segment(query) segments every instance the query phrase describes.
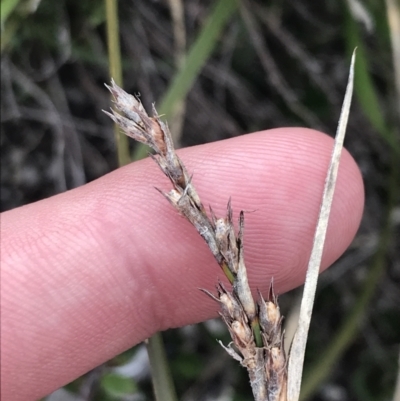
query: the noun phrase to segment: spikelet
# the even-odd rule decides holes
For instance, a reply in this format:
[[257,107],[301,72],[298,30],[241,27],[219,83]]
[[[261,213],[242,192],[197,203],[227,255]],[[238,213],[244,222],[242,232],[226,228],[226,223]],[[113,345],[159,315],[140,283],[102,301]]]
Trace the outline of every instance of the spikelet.
[[228,328],[233,342],[226,347],[221,344],[227,352],[247,369],[255,401],[286,401],[287,371],[286,357],[283,348],[282,318],[272,284],[266,301],[259,292],[259,300],[256,304],[253,298],[248,281],[243,249],[244,213],[240,212],[238,233],[236,234],[232,217],[231,201],[228,202],[226,216],[218,219],[210,208],[211,219],[207,214],[198,194],[184,165],[175,152],[170,132],[166,123],[162,122],[153,106],[153,117],[149,117],[139,100],[125,92],[112,81],[110,86],[105,85],[113,95],[116,107],[123,115],[116,111],[105,112],[130,137],[151,147],[156,154],[151,156],[173,185],[173,189],[167,193],[159,190],[176,210],[190,222],[206,242],[213,255],[232,285],[232,290],[228,291],[220,281],[217,285],[217,296],[206,290],[202,290],[220,304],[220,315]]

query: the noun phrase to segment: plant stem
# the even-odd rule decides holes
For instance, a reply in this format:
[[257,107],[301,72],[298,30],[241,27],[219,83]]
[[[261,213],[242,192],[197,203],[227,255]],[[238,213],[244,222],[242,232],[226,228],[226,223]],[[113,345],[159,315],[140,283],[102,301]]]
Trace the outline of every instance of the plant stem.
[[[105,0],[108,50],[109,66],[110,75],[119,86],[122,86],[122,75],[121,60],[119,36],[118,11],[118,4],[116,0]],[[121,132],[119,127],[114,123],[114,132],[117,146],[118,160],[119,167],[128,164],[130,161],[128,138]]]
[[155,333],[147,342],[147,347],[152,373],[152,379],[155,396],[157,401],[177,401],[177,398],[172,378],[168,364],[161,333]]

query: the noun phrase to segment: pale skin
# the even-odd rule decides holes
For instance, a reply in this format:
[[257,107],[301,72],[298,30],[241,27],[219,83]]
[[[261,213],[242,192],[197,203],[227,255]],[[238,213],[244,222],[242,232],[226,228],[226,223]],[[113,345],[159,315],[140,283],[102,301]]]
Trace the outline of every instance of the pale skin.
[[[204,242],[186,220],[180,216],[154,188],[170,191],[171,184],[152,161],[147,159],[121,168],[89,184],[54,197],[3,213],[1,219],[1,399],[18,401],[38,399],[152,335],[156,331],[202,321],[216,316],[218,305],[197,288],[214,290],[217,279],[224,277]],[[183,150],[178,152],[189,172],[194,173],[193,182],[204,204],[212,206],[217,215],[224,215],[227,201],[231,197],[235,217],[242,208],[245,212],[245,256],[251,286],[266,292],[273,276],[276,293],[283,293],[301,284],[304,279],[325,178],[333,143],[332,139],[318,132],[306,129],[287,128],[271,130]],[[361,175],[352,157],[345,151],[342,158],[322,265],[324,270],[345,251],[357,231],[363,211],[364,193]]]

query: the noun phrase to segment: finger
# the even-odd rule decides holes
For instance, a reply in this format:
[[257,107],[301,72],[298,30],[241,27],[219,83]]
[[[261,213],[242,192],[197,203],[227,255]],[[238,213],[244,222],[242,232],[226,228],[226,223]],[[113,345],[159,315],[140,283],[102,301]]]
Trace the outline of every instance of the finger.
[[[78,189],[3,214],[2,219],[2,309],[2,390],[16,400],[38,398],[148,337],[156,331],[204,320],[216,315],[218,306],[197,288],[213,289],[218,277],[223,275],[204,242],[187,221],[176,213],[154,187],[168,191],[172,186],[151,160],[143,160],[122,168]],[[241,209],[248,211],[245,215],[244,250],[251,286],[266,291],[273,276],[276,290],[279,294],[303,283],[333,142],[331,138],[312,130],[288,128],[263,132],[187,149],[179,152],[205,205],[211,205],[217,215],[224,215],[229,196],[236,216]],[[339,257],[352,240],[359,225],[363,207],[363,186],[359,171],[350,154],[343,152],[322,267],[326,267]]]

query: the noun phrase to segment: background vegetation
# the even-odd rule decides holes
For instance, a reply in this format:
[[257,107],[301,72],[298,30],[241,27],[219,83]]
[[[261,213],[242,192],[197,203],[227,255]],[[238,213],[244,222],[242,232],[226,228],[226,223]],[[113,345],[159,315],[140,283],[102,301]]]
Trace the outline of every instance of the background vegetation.
[[[400,261],[399,240],[400,212],[398,195],[400,163],[400,66],[395,67],[400,54],[394,49],[396,33],[390,22],[399,17],[396,13],[397,0],[299,1],[293,0],[247,1],[139,1],[119,0],[119,21],[124,89],[131,93],[140,93],[146,109],[155,101],[160,113],[166,113],[179,146],[189,146],[239,135],[258,130],[284,126],[308,126],[334,135],[346,83],[351,50],[358,45],[355,99],[350,117],[346,146],[359,164],[365,181],[366,205],[361,228],[349,250],[321,277],[307,354],[304,396],[311,400],[388,400],[392,398],[398,367],[400,335]],[[103,1],[1,0],[2,41],[1,46],[1,206],[3,211],[53,195],[89,182],[117,167],[118,161],[112,123],[100,110],[110,108],[110,97],[103,84],[109,80],[105,5]],[[168,354],[180,400],[251,400],[251,394],[245,372],[217,345],[216,337],[228,342],[227,332],[217,320],[164,333]],[[113,359],[50,396],[47,400],[149,400],[153,398],[145,349],[141,345]],[[280,297],[284,313],[288,316],[299,290]],[[138,156],[144,152],[131,142],[130,152]]]

